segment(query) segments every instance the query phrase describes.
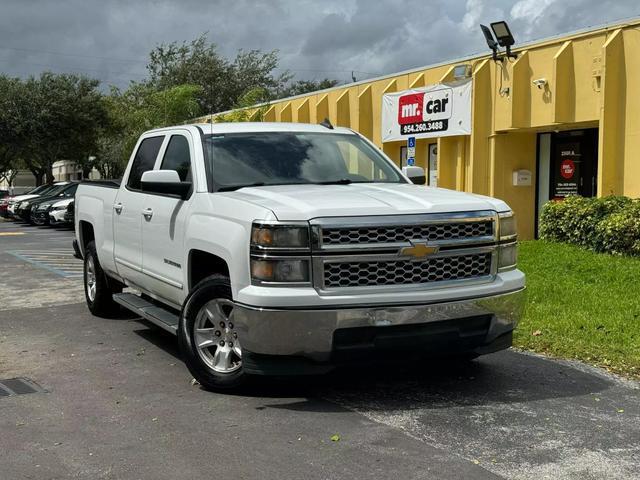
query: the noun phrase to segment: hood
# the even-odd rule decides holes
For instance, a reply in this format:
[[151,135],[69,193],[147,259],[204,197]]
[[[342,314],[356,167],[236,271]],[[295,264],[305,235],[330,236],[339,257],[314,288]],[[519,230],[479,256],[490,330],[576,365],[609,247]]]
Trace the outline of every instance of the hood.
[[225,194],[272,210],[279,220],[307,220],[319,217],[328,217],[438,213],[486,210],[505,211],[509,210],[507,204],[497,199],[440,188],[427,187],[410,184],[390,184],[379,183],[373,184],[327,185],[291,185],[245,188]]
[[58,194],[59,195],[50,196],[44,195],[46,196],[39,196],[30,200],[29,199],[29,204],[32,205],[36,205],[47,202],[47,203],[51,203],[65,199],[65,197]]
[[50,203],[52,207],[57,208],[62,207],[66,207],[75,200],[73,199],[75,198],[69,198],[65,199],[56,201],[54,200],[46,203]]
[[22,194],[24,195],[19,195],[8,198],[10,202],[19,202],[32,199],[37,197],[40,195],[34,194]]

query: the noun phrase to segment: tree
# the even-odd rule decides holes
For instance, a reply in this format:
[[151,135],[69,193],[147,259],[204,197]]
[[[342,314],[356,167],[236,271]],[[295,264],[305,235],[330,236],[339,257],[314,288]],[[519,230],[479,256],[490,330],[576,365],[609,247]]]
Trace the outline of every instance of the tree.
[[11,146],[5,144],[0,146],[0,181],[5,181],[10,187],[13,183],[13,181],[22,165],[21,161]]
[[150,52],[150,60],[147,66],[150,76],[148,84],[157,90],[162,90],[184,84],[197,85],[202,89],[196,100],[204,113],[220,112],[231,109],[244,94],[255,88],[263,88],[272,98],[283,88],[292,77],[290,73],[285,71],[279,75],[273,74],[278,66],[278,51],[264,52],[258,50],[240,51],[234,60],[230,61],[219,54],[215,43],[208,43],[205,34],[190,42],[162,44]]
[[[264,121],[264,116],[269,108],[269,104],[267,101],[267,92],[261,88],[256,88],[249,91],[241,97],[230,112],[214,116],[213,120],[215,123],[226,122]],[[261,106],[256,107],[257,104]]]
[[45,178],[48,184],[53,182],[52,166],[55,161],[63,159],[73,160],[83,165],[94,151],[98,133],[106,118],[102,96],[97,89],[99,81],[82,76],[45,72],[39,78],[31,77],[25,81],[14,79],[6,85],[10,89],[9,97],[5,99],[8,109],[3,116],[10,122],[8,128],[5,122],[0,121],[1,129],[10,140],[9,144],[13,146],[15,154],[36,177],[36,184],[40,185]]
[[147,83],[134,83],[124,92],[112,87],[110,95],[106,97],[105,103],[109,121],[101,133],[98,143],[98,151],[95,161],[95,167],[104,178],[115,178],[121,175],[138,138],[143,132],[150,129],[182,123],[201,114],[196,97],[201,93],[201,87],[194,85],[180,85],[158,91]]
[[24,109],[21,101],[23,90],[23,86],[20,80],[16,78],[10,78],[3,75],[0,78],[0,180],[6,180],[10,186],[18,171],[23,166],[20,159],[22,142],[21,134],[23,111]]
[[283,98],[292,96],[301,95],[306,93],[318,91],[336,86],[339,82],[333,79],[326,78],[319,81],[311,80],[299,80],[290,84],[278,93],[277,98]]

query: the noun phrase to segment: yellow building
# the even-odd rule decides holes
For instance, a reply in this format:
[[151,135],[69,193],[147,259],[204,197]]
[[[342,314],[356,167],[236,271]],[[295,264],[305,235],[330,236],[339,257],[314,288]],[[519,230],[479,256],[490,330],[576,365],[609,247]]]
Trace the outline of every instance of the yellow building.
[[382,95],[453,81],[465,74],[471,78],[472,90],[470,103],[471,131],[469,135],[443,136],[416,140],[415,163],[428,171],[427,178],[438,186],[498,197],[508,202],[517,214],[520,238],[527,239],[536,236],[538,210],[547,201],[573,192],[585,196],[619,194],[640,197],[640,18],[623,23],[526,44],[514,49],[518,56],[500,63],[493,60],[490,55],[470,57],[411,70],[277,101],[270,104],[264,116],[264,121],[301,122],[319,123],[326,117],[335,125],[350,127],[372,139],[389,157],[403,167],[406,160],[406,140],[382,142]]

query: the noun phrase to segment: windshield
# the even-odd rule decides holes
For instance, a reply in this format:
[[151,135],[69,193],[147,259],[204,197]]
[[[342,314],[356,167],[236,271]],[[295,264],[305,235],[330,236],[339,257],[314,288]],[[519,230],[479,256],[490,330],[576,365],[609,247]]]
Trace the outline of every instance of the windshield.
[[68,185],[67,184],[65,189],[60,193],[62,193],[67,197],[71,197],[75,196],[75,194],[79,185],[78,183],[72,183]]
[[69,187],[69,184],[61,184],[63,185],[57,184],[59,185],[53,185],[50,189],[45,192],[41,192],[44,194],[42,195],[50,196],[54,196],[59,194],[67,188]]
[[210,164],[215,190],[231,190],[248,186],[296,184],[400,183],[407,183],[387,160],[375,149],[356,135],[320,133],[279,132],[249,133],[215,134],[206,136],[204,142]]
[[41,194],[51,188],[51,185],[41,185],[25,193],[26,194]]

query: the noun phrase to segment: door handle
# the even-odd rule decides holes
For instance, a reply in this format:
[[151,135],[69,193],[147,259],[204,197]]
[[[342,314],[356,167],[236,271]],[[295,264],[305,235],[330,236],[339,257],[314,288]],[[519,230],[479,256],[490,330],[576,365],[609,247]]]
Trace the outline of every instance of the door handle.
[[121,214],[123,207],[124,206],[120,203],[116,203],[118,204],[114,204],[113,207],[115,211],[118,215]]
[[144,210],[143,209],[142,214],[146,220],[150,220],[151,219],[153,215],[153,210],[150,208],[148,208]]

